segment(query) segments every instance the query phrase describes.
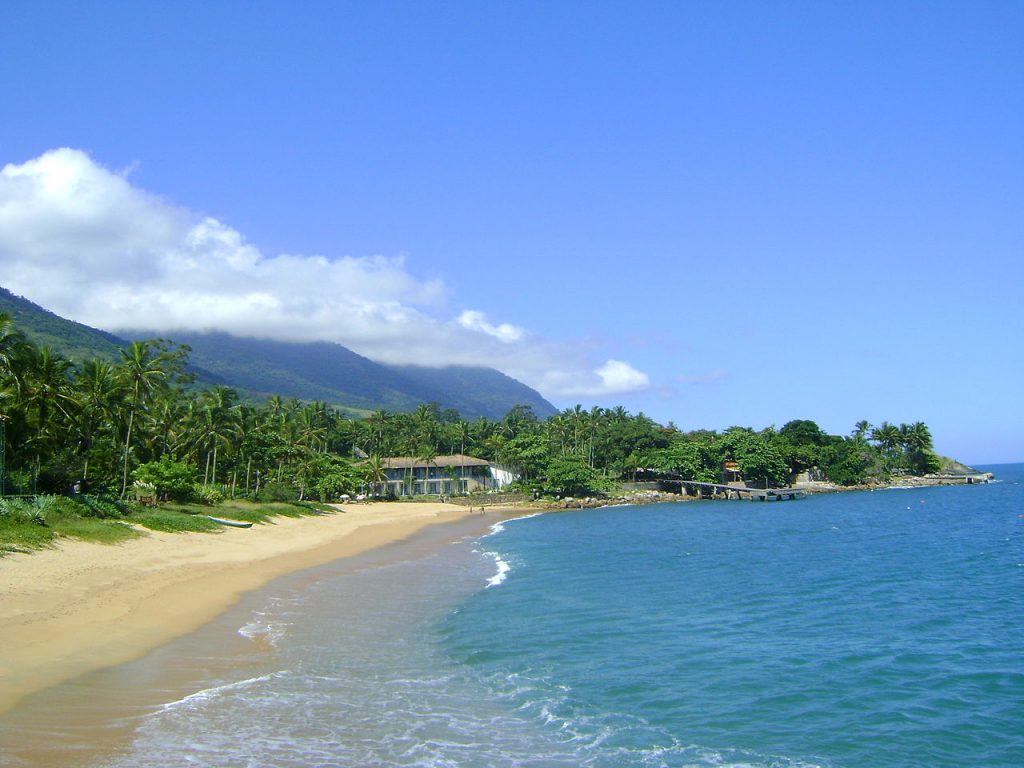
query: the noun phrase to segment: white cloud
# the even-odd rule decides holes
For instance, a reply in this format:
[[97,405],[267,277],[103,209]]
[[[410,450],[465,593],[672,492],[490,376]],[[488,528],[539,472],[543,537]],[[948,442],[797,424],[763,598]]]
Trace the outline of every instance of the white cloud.
[[567,371],[555,369],[548,371],[543,378],[542,391],[553,391],[564,397],[582,396],[599,397],[610,394],[618,394],[642,391],[650,387],[649,377],[626,363],[618,360],[608,360],[600,367],[583,374],[577,371]]
[[401,257],[333,257],[287,254],[265,255],[229,225],[172,204],[129,183],[127,176],[104,169],[81,151],[59,148],[20,165],[6,165],[0,172],[0,284],[63,316],[111,331],[142,329],[164,332],[216,330],[274,339],[335,341],[378,361],[395,363],[483,365],[495,367],[552,397],[580,395],[603,396],[648,388],[648,377],[625,362],[610,360],[597,367],[578,344],[552,342],[509,323],[492,323],[482,311],[465,309],[447,321],[441,316],[448,296],[443,282],[414,277]]
[[619,392],[631,392],[646,389],[650,384],[647,374],[638,371],[626,362],[615,360],[608,360],[603,366],[596,371],[602,382],[604,390]]
[[457,320],[459,325],[469,330],[480,331],[496,338],[503,342],[508,343],[519,341],[526,335],[524,330],[511,324],[505,323],[496,326],[488,323],[484,313],[472,310],[464,310]]

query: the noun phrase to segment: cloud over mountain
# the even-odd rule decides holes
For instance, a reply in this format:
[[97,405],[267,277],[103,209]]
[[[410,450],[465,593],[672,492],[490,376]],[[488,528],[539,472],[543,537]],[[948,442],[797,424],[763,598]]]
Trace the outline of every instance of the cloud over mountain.
[[358,257],[262,253],[232,227],[169,202],[131,184],[128,179],[97,164],[86,153],[64,147],[19,165],[9,164],[0,171],[0,283],[62,315],[110,331],[144,328],[163,332],[221,330],[240,335],[295,341],[332,340],[375,360],[392,363],[484,365],[498,369],[552,397],[597,396],[643,390],[649,386],[648,376],[620,360],[591,360],[579,345],[548,340],[510,323],[491,322],[483,311],[467,308],[451,313],[445,309],[449,298],[443,282],[415,277],[401,257]]

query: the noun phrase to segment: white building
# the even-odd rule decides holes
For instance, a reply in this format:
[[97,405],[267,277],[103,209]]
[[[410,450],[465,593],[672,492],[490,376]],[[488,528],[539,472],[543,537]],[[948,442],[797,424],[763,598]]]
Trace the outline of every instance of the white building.
[[517,476],[509,468],[493,464],[483,459],[462,455],[436,456],[431,461],[412,457],[398,457],[383,459],[382,463],[387,479],[384,483],[372,483],[372,492],[396,496],[421,495],[452,495],[501,489],[515,480]]

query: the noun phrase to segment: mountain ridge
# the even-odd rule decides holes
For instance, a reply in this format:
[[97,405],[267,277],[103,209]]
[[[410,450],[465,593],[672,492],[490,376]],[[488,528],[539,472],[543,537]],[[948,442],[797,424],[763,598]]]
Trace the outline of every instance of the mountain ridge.
[[[334,342],[288,342],[237,336],[223,332],[151,332],[140,330],[128,334],[133,338],[163,337],[188,346],[190,367],[201,387],[220,383],[235,388],[246,398],[261,401],[272,395],[303,400],[320,400],[358,415],[378,410],[409,411],[424,403],[436,402],[442,408],[455,408],[464,419],[486,418],[499,419],[515,405],[529,405],[541,419],[558,411],[536,391],[496,370],[484,367],[454,366],[439,368],[378,363]],[[37,346],[48,346],[78,364],[93,357],[119,362],[121,349],[130,343],[123,337],[66,319],[0,286],[0,310],[10,314],[18,328]]]

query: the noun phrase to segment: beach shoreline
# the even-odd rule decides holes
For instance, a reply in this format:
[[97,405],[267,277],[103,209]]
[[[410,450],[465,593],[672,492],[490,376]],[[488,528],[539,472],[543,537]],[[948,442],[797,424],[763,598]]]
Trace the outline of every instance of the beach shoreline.
[[[411,537],[426,527],[482,514],[485,508],[438,502],[377,502],[336,505],[334,514],[296,518],[277,518],[249,529],[226,528],[216,534],[147,532],[146,537],[113,546],[67,539],[54,548],[0,558],[0,615],[5,651],[0,657],[0,715],[13,710],[23,698],[88,673],[133,661],[179,637],[190,634],[229,609],[244,595],[281,576],[356,555]],[[660,492],[635,492],[615,498],[597,497],[526,502],[521,505],[486,507],[487,513],[505,518],[610,506],[696,501],[699,497]],[[895,482],[884,486],[806,489],[813,494],[903,486]]]
[[133,661],[179,637],[190,634],[232,607],[243,595],[281,576],[366,552],[411,537],[425,527],[459,520],[475,514],[465,507],[439,503],[382,503],[338,506],[334,515],[279,519],[248,529],[228,528],[217,534],[157,533],[115,546],[68,540],[53,549],[0,558],[0,624],[3,628],[4,652],[0,658],[0,714],[12,710],[26,697],[94,671]]

